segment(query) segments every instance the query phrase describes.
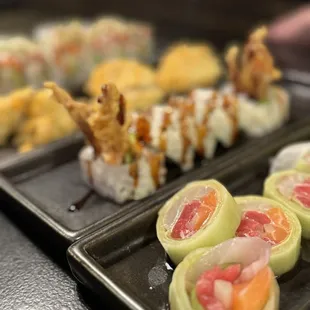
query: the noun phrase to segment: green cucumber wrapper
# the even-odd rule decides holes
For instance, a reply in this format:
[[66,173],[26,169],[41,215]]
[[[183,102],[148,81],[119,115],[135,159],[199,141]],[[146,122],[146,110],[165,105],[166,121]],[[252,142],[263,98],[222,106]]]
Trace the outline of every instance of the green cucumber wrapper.
[[310,174],[310,163],[307,161],[306,161],[304,157],[301,157],[296,163],[295,169],[301,172],[308,173]]
[[[233,238],[241,220],[241,211],[237,206],[234,200],[230,194],[222,184],[214,180],[208,180],[206,181],[199,181],[190,183],[186,186],[169,200],[166,203],[163,208],[159,211],[159,215],[156,226],[157,234],[158,239],[173,262],[177,264],[182,261],[184,257],[192,251],[198,248],[213,246],[218,244],[228,239]],[[164,227],[164,220],[166,214],[175,201],[184,195],[189,188],[198,187],[209,186],[217,191],[218,203],[215,211],[207,223],[191,237],[181,240],[176,240],[169,237],[169,232],[166,231]]]
[[[275,173],[270,176],[265,180],[264,187],[264,196],[275,200],[282,204],[290,210],[295,213],[299,220],[302,228],[302,236],[306,239],[310,239],[310,210],[304,207],[298,203],[291,200],[287,198],[280,193],[277,188],[277,181],[283,177],[288,176],[292,174],[301,173],[295,170],[286,170],[288,171],[283,171]],[[310,178],[310,174],[302,173],[306,175]]]
[[249,201],[259,201],[263,203],[269,204],[274,207],[281,208],[285,214],[290,224],[291,230],[289,236],[281,243],[277,245],[272,247],[272,250],[270,260],[270,265],[275,275],[279,276],[287,272],[292,269],[295,265],[298,259],[300,254],[301,240],[301,231],[302,231],[300,223],[296,215],[282,204],[274,200],[260,196],[239,196],[241,197],[235,197],[236,204],[240,204]]
[[[177,267],[174,272],[173,276],[172,281],[169,288],[169,294],[170,310],[203,310],[203,307],[200,305],[194,292],[195,287],[190,286],[186,281],[186,275],[189,268],[199,260],[201,256],[207,252],[211,248],[201,248],[194,251],[187,256]],[[265,306],[262,310],[275,310],[279,309],[279,287],[275,278],[270,289],[270,295],[268,300]]]

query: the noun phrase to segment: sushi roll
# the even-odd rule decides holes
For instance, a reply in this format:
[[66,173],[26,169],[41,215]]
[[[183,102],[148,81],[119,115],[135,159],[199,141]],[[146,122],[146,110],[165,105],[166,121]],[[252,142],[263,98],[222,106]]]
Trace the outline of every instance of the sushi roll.
[[88,50],[86,42],[86,27],[77,21],[73,21],[62,24],[47,24],[39,26],[34,32],[34,36],[39,45],[42,47],[45,58],[48,64],[52,79],[58,83],[68,88],[75,88],[80,86],[86,79],[88,75],[90,67],[90,59],[88,54]]
[[166,172],[164,156],[161,152],[150,150],[145,147],[136,139],[131,139],[128,130],[128,124],[126,120],[125,105],[125,100],[113,84],[107,84],[102,89],[102,96],[99,97],[98,102],[91,105],[80,103],[75,101],[63,90],[59,88],[53,83],[45,83],[46,87],[52,89],[57,100],[65,106],[88,140],[89,144],[82,149],[79,154],[82,176],[86,183],[102,196],[107,197],[119,203],[132,199],[141,199],[153,193],[160,186],[165,183]]
[[198,248],[216,245],[223,241],[233,237],[239,225],[241,217],[241,210],[237,206],[233,198],[223,185],[214,180],[208,180],[206,181],[194,182],[189,184],[170,199],[166,203],[160,211],[156,226],[157,236],[164,249],[175,264],[180,263],[187,254]]
[[234,197],[237,204],[242,211],[242,218],[239,226],[236,232],[236,236],[241,237],[259,237],[272,245],[270,264],[273,271],[276,275],[280,275],[289,271],[294,267],[298,259],[300,253],[301,235],[301,226],[299,221],[295,214],[280,203],[274,200],[259,196],[245,196],[241,197]]
[[267,35],[267,29],[262,27],[253,32],[242,50],[235,46],[231,47],[227,53],[226,58],[229,74],[230,84],[223,89],[223,93],[236,93],[240,104],[239,113],[240,123],[240,127],[248,136],[258,137],[262,136],[282,126],[288,120],[290,107],[290,99],[286,90],[280,86],[276,86],[272,83],[280,79],[281,73],[274,65],[273,57],[264,43],[264,40]]
[[167,157],[179,164],[183,171],[187,171],[193,168],[194,164],[194,149],[190,141],[188,130],[188,125],[185,118],[182,118],[182,114],[179,109],[163,105],[156,105],[152,107],[151,131],[151,143],[153,147],[157,148],[166,154]]
[[278,152],[271,162],[270,171],[271,174],[276,172],[290,169],[294,169],[298,170],[302,172],[310,173],[310,142],[304,142],[300,143],[296,143],[285,147]]
[[287,171],[278,172],[273,174],[266,179],[264,185],[264,196],[268,197],[277,201],[283,205],[296,214],[301,224],[302,230],[302,236],[306,239],[310,239],[310,174],[304,173],[294,170],[285,170]]
[[182,113],[179,109],[164,105],[154,105],[149,112],[139,113],[136,112],[132,114],[132,123],[129,130],[140,137],[141,142],[148,144],[164,153],[166,157],[178,164],[183,171],[186,171],[192,169],[194,165],[194,150],[189,137],[187,119],[182,117]]
[[20,88],[26,85],[26,79],[24,69],[25,64],[24,64],[23,60],[17,52],[15,47],[10,40],[11,39],[3,38],[0,41],[0,93],[4,94],[16,89]]
[[47,80],[49,76],[48,73],[48,68],[47,63],[43,54],[39,46],[33,42],[25,38],[21,37],[18,37],[10,39],[13,45],[16,52],[22,60],[24,64],[24,72],[26,83],[38,89],[46,79]]
[[169,288],[169,301],[171,310],[192,310],[215,309],[227,310],[231,309],[246,310],[279,310],[279,287],[272,271],[268,265],[271,250],[271,246],[262,240],[254,237],[255,238],[238,238],[230,239],[212,248],[201,248],[191,253],[179,264],[174,272],[172,282]]
[[127,26],[129,35],[129,39],[125,41],[125,49],[124,53],[126,57],[138,59],[143,61],[150,62],[154,54],[154,49],[155,49],[153,29],[151,25],[146,23],[138,22],[128,22]]
[[[233,94],[221,94],[220,92],[214,91],[210,89],[195,89],[191,95],[197,107],[197,114],[202,112],[207,113],[207,117],[208,127],[215,137],[224,147],[231,147],[236,140],[238,134],[239,128],[239,117],[238,113],[239,109],[238,105],[238,101]],[[196,116],[199,118],[200,116]]]
[[129,37],[129,30],[125,20],[118,17],[108,16],[99,19],[89,27],[87,34],[87,40],[91,55],[91,59],[92,67],[100,63],[105,60],[112,58],[117,58],[125,56],[125,46],[128,45]]
[[211,128],[208,124],[209,116],[213,109],[211,104],[203,102],[203,106],[201,105],[201,101],[194,100],[190,97],[178,96],[172,96],[169,101],[169,105],[180,110],[181,112],[183,121],[186,122],[188,135],[191,143],[195,149],[198,155],[208,158],[208,159],[213,158],[216,149],[217,141],[216,137]]

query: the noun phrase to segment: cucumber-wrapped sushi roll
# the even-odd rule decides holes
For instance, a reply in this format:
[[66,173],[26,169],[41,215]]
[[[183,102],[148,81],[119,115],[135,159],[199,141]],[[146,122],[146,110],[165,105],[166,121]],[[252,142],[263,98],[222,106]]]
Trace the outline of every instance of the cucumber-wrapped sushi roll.
[[120,203],[130,199],[141,199],[151,194],[161,185],[165,182],[166,171],[165,166],[164,155],[160,152],[149,150],[142,146],[137,139],[131,139],[128,130],[128,122],[126,122],[125,104],[125,100],[113,84],[108,84],[102,87],[102,96],[99,97],[98,102],[91,105],[80,103],[75,101],[64,91],[52,83],[45,83],[46,87],[52,89],[57,100],[65,106],[88,140],[89,144],[80,151],[79,156],[83,179],[102,196],[108,197]]
[[244,196],[242,197],[234,197],[236,202],[242,211],[242,218],[236,233],[236,236],[241,237],[259,237],[272,245],[272,249],[270,263],[271,268],[276,275],[280,275],[289,271],[294,267],[298,259],[300,251],[301,235],[301,226],[299,221],[295,214],[278,202],[261,196]]
[[31,41],[25,38],[21,37],[16,37],[11,40],[12,43],[16,52],[22,60],[24,64],[24,73],[26,82],[30,85],[37,88],[41,87],[43,82],[48,79],[48,66],[42,51],[38,45]]
[[307,239],[310,239],[310,174],[304,173],[294,170],[285,170],[287,171],[278,172],[273,174],[266,179],[264,185],[264,196],[268,197],[275,200],[279,202],[296,214],[301,224],[302,230],[302,236]]
[[90,62],[86,40],[86,27],[77,21],[67,23],[61,24],[48,24],[39,26],[34,33],[36,39],[39,45],[42,46],[43,52],[47,62],[53,79],[62,85],[71,88],[79,87],[86,79],[90,69]]
[[190,252],[198,248],[217,245],[219,243],[235,236],[235,232],[239,225],[241,217],[241,210],[237,206],[233,198],[223,185],[214,180],[194,182],[189,184],[170,199],[166,203],[160,211],[156,227],[158,239],[174,263],[177,264]]
[[23,60],[17,52],[15,46],[10,39],[2,38],[0,41],[0,93],[6,93],[19,88],[25,86],[26,82],[25,74],[24,69],[25,64],[24,64]]
[[240,127],[247,135],[258,137],[270,132],[282,126],[284,122],[288,119],[290,106],[289,96],[286,90],[278,86],[273,85],[273,82],[281,78],[281,73],[274,65],[273,57],[263,42],[267,34],[267,30],[264,26],[253,32],[249,37],[248,41],[241,51],[236,45],[230,48],[226,56],[226,61],[228,66],[229,76],[231,84],[224,91],[237,93],[240,104],[239,113],[240,123]]
[[303,142],[301,143],[297,143],[287,146],[280,150],[272,160],[270,169],[270,173],[274,173],[280,171],[291,169],[295,169],[303,172],[310,173],[310,142]]
[[212,248],[201,248],[191,253],[179,264],[174,272],[172,282],[169,289],[169,300],[171,310],[265,310],[279,310],[279,288],[272,271],[268,265],[271,250],[271,246],[262,240],[254,237],[255,238],[238,238],[230,239]]

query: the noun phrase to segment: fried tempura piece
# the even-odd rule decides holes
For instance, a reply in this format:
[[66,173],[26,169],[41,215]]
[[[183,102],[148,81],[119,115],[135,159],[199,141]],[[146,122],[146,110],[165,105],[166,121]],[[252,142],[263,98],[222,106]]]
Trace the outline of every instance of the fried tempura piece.
[[122,94],[121,95],[114,84],[107,84],[102,87],[102,94],[98,99],[99,108],[98,106],[95,112],[89,117],[88,122],[96,138],[100,143],[103,156],[104,156],[105,162],[113,164],[118,164],[122,163],[125,153],[129,150],[128,132],[127,134],[128,125],[125,120],[125,100]]
[[4,145],[7,141],[10,136],[15,132],[19,124],[25,116],[25,112],[30,101],[33,96],[34,92],[31,88],[24,88],[26,89],[21,89],[13,92],[6,96],[0,97],[0,145]]
[[152,68],[134,60],[126,59],[113,59],[98,65],[93,71],[85,87],[87,93],[91,96],[99,96],[101,87],[103,84],[114,83],[122,94],[125,96],[128,108],[129,111],[138,110],[147,110],[152,105],[160,102],[164,96],[164,92],[156,85],[155,78],[155,74]]
[[219,78],[222,72],[222,69],[219,61],[215,54],[208,45],[204,44],[179,43],[169,48],[160,60],[156,78],[158,85],[167,92],[171,93],[176,92],[186,92],[191,90],[194,88],[214,85]]
[[125,120],[125,100],[122,94],[120,94],[115,85],[111,84],[104,85],[102,88],[102,94],[99,98],[97,103],[88,106],[88,105],[73,100],[69,94],[54,83],[49,82],[44,84],[45,87],[53,90],[56,100],[66,107],[72,117],[78,125],[94,149],[96,154],[102,156],[107,163],[112,164],[119,164],[123,162],[124,156],[129,148],[128,136],[127,131],[128,125]]
[[234,86],[236,92],[242,92],[257,100],[265,100],[267,95],[268,88],[271,83],[281,77],[281,73],[274,65],[274,61],[272,56],[268,49],[264,44],[264,40],[267,34],[267,27],[261,27],[254,31],[250,36],[242,51],[236,46],[232,46],[228,51],[226,57],[230,80]]

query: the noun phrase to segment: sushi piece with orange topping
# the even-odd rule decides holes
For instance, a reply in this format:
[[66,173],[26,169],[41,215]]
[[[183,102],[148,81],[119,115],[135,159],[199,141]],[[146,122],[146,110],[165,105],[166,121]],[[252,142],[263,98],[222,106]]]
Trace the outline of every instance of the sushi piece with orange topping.
[[126,101],[124,97],[118,90],[114,84],[107,84],[102,87],[102,95],[98,98],[98,102],[90,105],[74,101],[68,93],[53,83],[45,83],[45,87],[53,90],[56,100],[60,103],[64,105],[85,136],[89,144],[80,150],[79,157],[83,179],[102,196],[111,198],[117,202],[122,203],[131,199],[141,199],[153,193],[160,185],[164,184],[166,175],[165,160],[163,153],[149,149],[140,143],[139,139],[130,135],[128,129],[130,121],[126,117]]
[[241,210],[237,206],[233,198],[223,185],[214,180],[208,180],[206,181],[199,181],[190,183],[172,197],[163,207],[159,212],[156,228],[158,238],[167,253],[175,264],[180,263],[187,254],[198,248],[216,245],[223,241],[233,237],[239,225],[241,217]]
[[271,245],[259,238],[255,237],[251,238],[247,237],[244,238],[238,237],[223,242],[214,247],[208,248],[201,248],[191,253],[179,264],[174,272],[172,282],[169,288],[169,301],[171,310],[279,310],[279,288],[277,282],[271,269],[268,265],[271,252]]
[[278,172],[271,175],[265,180],[264,187],[264,196],[273,199],[277,201],[283,205],[296,214],[301,224],[302,230],[302,236],[306,239],[310,239],[310,174],[297,171],[298,170],[287,170]]
[[242,196],[238,197],[234,197],[237,204],[242,211],[242,218],[239,226],[236,232],[236,236],[241,237],[258,237],[272,245],[270,264],[273,271],[276,275],[280,275],[286,273],[294,267],[299,257],[301,240],[301,225],[296,215],[282,204],[276,201],[260,196]]

